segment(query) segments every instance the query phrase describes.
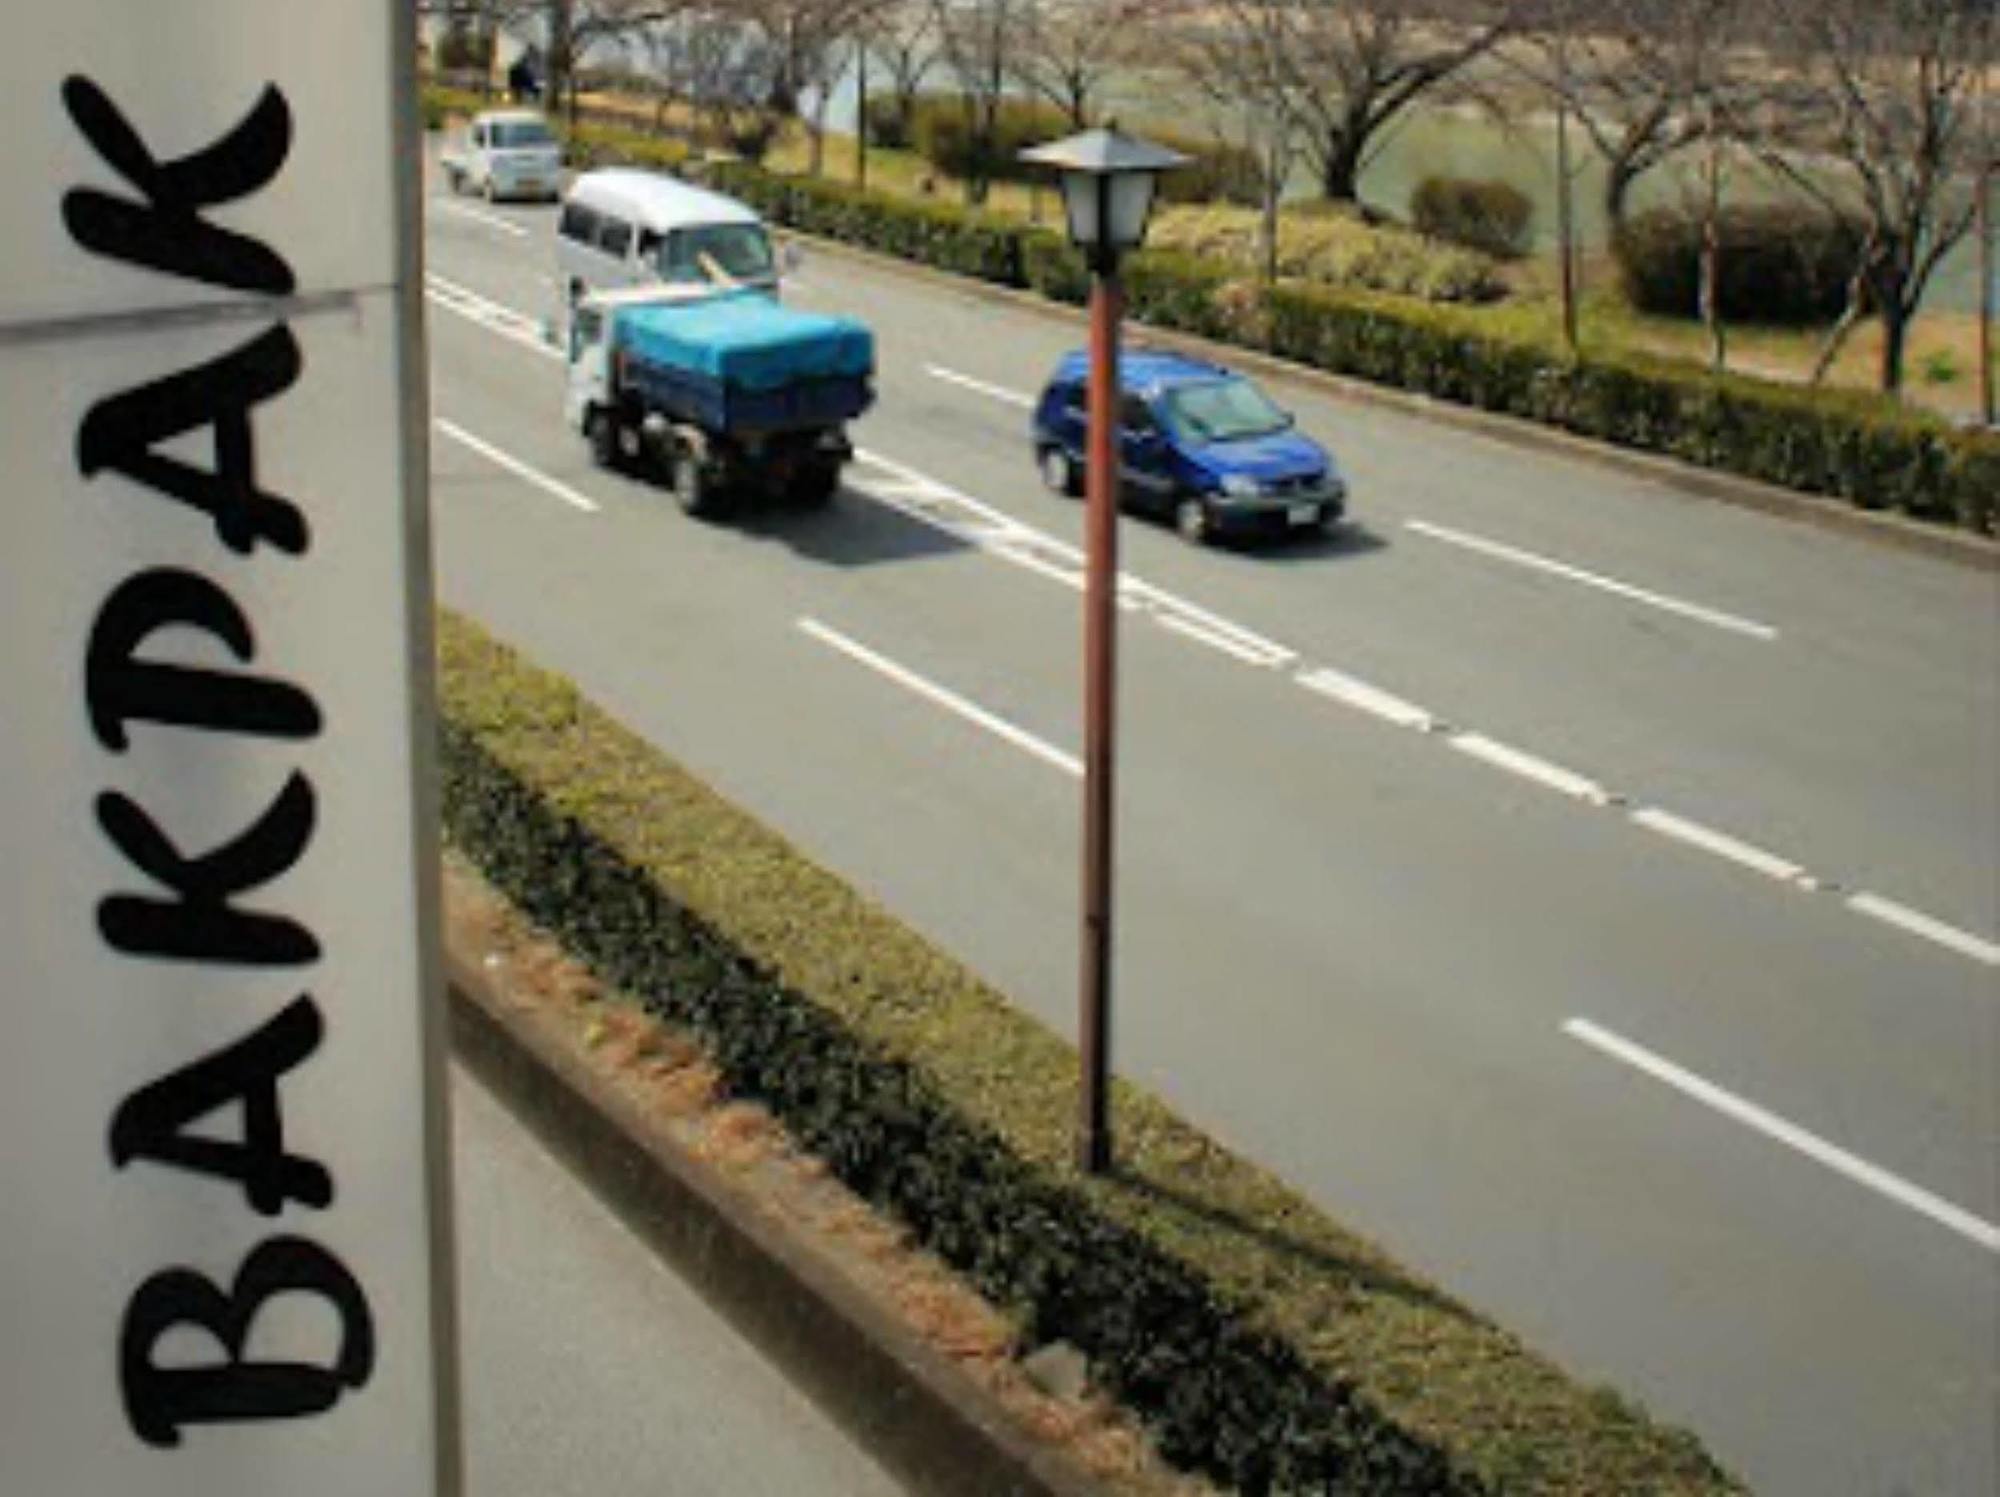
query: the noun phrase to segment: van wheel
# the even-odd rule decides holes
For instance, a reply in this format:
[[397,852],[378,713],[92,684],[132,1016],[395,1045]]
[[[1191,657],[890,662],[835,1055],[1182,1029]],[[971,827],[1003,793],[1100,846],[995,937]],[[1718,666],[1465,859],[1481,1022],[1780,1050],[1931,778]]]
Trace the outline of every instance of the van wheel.
[[1076,465],[1060,447],[1045,447],[1040,454],[1039,465],[1044,484],[1050,491],[1065,497],[1077,497],[1082,487]]
[[672,488],[676,501],[683,512],[692,517],[706,519],[718,516],[723,508],[721,497],[699,458],[688,452],[677,452],[673,461]]
[[598,468],[616,472],[622,465],[616,421],[610,412],[602,408],[592,410],[586,424],[586,433],[593,462]]

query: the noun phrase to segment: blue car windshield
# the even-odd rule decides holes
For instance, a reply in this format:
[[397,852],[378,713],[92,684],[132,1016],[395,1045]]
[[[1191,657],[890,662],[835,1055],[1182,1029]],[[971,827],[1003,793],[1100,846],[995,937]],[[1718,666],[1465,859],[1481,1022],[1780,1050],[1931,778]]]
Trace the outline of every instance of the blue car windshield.
[[1251,382],[1239,378],[1175,385],[1164,393],[1159,403],[1167,421],[1181,440],[1199,443],[1234,440],[1268,435],[1288,427],[1289,417]]

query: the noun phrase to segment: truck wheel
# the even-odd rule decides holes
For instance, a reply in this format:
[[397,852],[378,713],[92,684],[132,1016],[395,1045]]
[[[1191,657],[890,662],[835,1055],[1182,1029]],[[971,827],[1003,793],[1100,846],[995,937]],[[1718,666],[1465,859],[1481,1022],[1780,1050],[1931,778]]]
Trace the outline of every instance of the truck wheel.
[[616,422],[611,412],[598,407],[590,413],[586,425],[586,433],[593,462],[597,466],[608,471],[616,471],[623,465]]
[[829,504],[839,489],[840,473],[838,467],[830,466],[808,466],[795,476],[790,486],[789,496],[793,502],[803,507],[818,508]]
[[677,503],[684,513],[696,518],[713,518],[722,511],[721,499],[700,460],[690,453],[680,452],[673,459],[672,489]]

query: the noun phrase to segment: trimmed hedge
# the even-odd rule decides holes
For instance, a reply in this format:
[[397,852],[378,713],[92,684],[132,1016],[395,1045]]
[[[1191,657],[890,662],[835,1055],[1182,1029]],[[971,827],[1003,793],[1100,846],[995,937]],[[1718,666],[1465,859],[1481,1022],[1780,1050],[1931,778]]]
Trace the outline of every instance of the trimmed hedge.
[[[1717,220],[1719,243],[1718,286],[1721,315],[1729,321],[1788,326],[1808,326],[1834,321],[1845,308],[1849,287],[1866,234],[1864,225],[1810,207],[1770,204],[1725,205]],[[1698,318],[1704,226],[1700,213],[1667,206],[1630,217],[1613,236],[1612,248],[1627,297],[1641,312],[1684,318]]]
[[1066,1339],[1090,1357],[1093,1374],[1147,1421],[1165,1457],[1244,1492],[1311,1491],[1454,1496],[1486,1492],[1716,1494],[1740,1490],[1687,1435],[1657,1427],[1611,1392],[1583,1388],[1132,1088],[1117,1087],[1122,1169],[1108,1180],[1079,1177],[1069,1164],[1074,1053],[959,966],[598,712],[569,686],[447,613],[439,624],[443,811],[448,834],[497,887],[606,979],[702,1038],[733,1095],[762,1103],[854,1190],[888,1212],[1016,1319],[1027,1345]]
[[1410,201],[1411,223],[1419,233],[1501,258],[1517,258],[1527,252],[1534,210],[1531,198],[1506,181],[1429,176],[1414,188]]
[[[1609,443],[1661,454],[1784,487],[1990,534],[2000,525],[2000,437],[1952,430],[1941,421],[1869,393],[1809,389],[1636,356],[1571,359],[1551,343],[1493,331],[1473,311],[1366,291],[1284,283],[1270,290],[1246,283],[1240,270],[1211,261],[1147,252],[1128,261],[1128,302],[1132,315],[1159,326],[1271,351],[1307,366],[1559,427]],[[1051,232],[996,215],[869,192],[819,179],[777,175],[740,160],[698,163],[679,145],[640,132],[588,125],[570,139],[580,159],[637,161],[699,176],[750,203],[773,222],[1073,304],[1084,301],[1089,284],[1079,257]]]

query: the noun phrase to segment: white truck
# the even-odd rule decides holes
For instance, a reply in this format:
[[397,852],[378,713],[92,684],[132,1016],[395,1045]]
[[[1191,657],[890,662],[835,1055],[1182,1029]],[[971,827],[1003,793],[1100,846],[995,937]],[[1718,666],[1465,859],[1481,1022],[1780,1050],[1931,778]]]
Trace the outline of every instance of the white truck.
[[713,518],[758,495],[816,507],[834,498],[843,465],[854,455],[844,427],[873,404],[874,345],[870,330],[854,319],[782,308],[769,294],[745,287],[655,287],[598,292],[580,299],[571,317],[566,422],[585,437],[599,466],[661,479],[688,513]]
[[563,154],[561,145],[543,115],[529,110],[493,110],[477,113],[465,128],[448,136],[440,153],[440,165],[453,192],[474,191],[491,201],[507,198],[530,198],[553,201],[560,197],[563,185]]

